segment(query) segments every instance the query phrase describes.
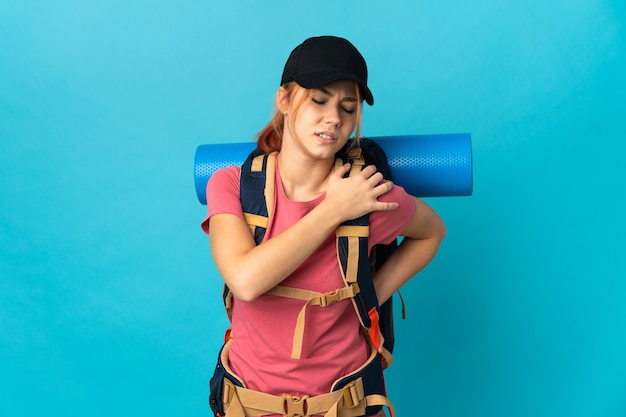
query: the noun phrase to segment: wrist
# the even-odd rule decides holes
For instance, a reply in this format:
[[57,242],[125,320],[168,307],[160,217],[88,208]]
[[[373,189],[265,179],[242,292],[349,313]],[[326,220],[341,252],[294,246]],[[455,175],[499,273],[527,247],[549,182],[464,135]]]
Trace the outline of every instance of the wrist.
[[331,204],[327,200],[323,200],[315,209],[311,211],[311,215],[315,216],[315,224],[319,226],[320,225],[325,225],[328,227],[328,231],[330,232],[336,229],[345,219],[343,219],[337,209]]

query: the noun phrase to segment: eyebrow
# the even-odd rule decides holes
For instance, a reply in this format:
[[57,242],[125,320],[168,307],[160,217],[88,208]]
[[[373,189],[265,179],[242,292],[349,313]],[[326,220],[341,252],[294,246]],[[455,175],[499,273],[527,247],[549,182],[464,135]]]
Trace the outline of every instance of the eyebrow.
[[[332,96],[335,95],[328,90],[322,87],[320,87],[315,90],[317,90],[328,96]],[[354,97],[348,96],[342,99],[342,101],[355,102],[358,100]]]

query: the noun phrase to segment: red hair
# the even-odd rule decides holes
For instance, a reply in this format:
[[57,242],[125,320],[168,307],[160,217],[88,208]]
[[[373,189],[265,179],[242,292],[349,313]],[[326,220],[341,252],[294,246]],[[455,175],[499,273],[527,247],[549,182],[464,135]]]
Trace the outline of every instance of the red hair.
[[[275,104],[274,113],[268,124],[257,134],[257,144],[262,152],[268,154],[272,152],[281,150],[284,127],[284,115],[278,110],[278,106]],[[289,116],[293,123],[296,117],[305,101],[310,95],[311,90],[300,87],[298,84],[292,81],[280,86],[286,90],[289,106],[294,110]],[[362,106],[362,96],[357,83],[355,82],[355,87],[358,106],[356,110],[356,126],[354,139],[354,143],[358,144],[360,137],[360,131],[362,116],[361,110]]]

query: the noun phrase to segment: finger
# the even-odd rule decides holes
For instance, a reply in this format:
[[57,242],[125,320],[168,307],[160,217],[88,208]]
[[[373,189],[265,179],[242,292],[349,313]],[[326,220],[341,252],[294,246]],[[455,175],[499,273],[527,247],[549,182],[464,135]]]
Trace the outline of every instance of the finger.
[[368,165],[362,169],[360,173],[366,178],[369,178],[377,172],[377,168],[373,165]]
[[380,182],[377,186],[374,187],[374,192],[377,198],[384,194],[392,190],[395,184],[391,181]]
[[399,207],[399,203],[395,202],[381,202],[379,201],[376,205],[376,211],[390,211],[395,210]]
[[384,178],[381,172],[376,172],[368,178],[368,181],[375,186],[381,182],[382,182]]
[[342,159],[337,158],[336,160],[335,158],[334,172],[337,176],[342,177],[348,172],[351,166],[349,163],[343,163]]

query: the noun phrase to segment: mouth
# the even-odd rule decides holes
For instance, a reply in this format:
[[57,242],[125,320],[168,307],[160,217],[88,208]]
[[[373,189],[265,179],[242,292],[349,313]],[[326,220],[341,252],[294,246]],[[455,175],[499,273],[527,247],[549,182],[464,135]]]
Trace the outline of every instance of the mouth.
[[337,137],[333,134],[329,132],[320,132],[316,133],[316,136],[323,140],[325,142],[333,142],[337,140]]

